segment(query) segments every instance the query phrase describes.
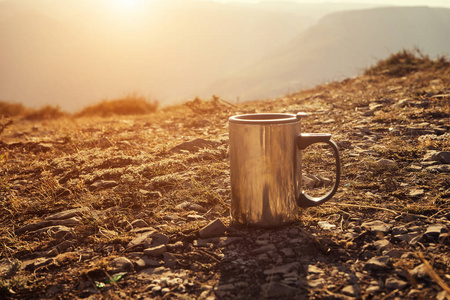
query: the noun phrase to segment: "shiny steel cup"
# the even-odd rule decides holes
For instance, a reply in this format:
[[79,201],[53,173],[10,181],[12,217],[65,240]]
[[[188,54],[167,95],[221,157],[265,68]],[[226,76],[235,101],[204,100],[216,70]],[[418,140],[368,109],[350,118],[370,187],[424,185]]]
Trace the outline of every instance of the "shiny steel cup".
[[[330,199],[337,190],[340,178],[340,161],[338,148],[331,139],[331,134],[317,133],[301,133],[301,119],[307,115],[305,113],[289,114],[267,113],[269,114],[255,114],[239,115],[229,118],[229,137],[231,188],[231,216],[232,222],[249,226],[274,227],[281,226],[298,220],[298,206],[305,208],[319,205]],[[327,143],[333,149],[336,167],[336,175],[334,185],[330,192],[322,197],[315,198],[308,195],[304,192],[300,192],[302,184],[302,178],[301,151],[313,143]]]

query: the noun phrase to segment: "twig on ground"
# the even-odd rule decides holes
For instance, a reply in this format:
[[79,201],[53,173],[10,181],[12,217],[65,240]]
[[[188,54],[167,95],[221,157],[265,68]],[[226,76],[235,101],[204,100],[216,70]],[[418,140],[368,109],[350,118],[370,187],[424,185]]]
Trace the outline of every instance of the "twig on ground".
[[442,289],[446,291],[447,295],[446,296],[447,299],[450,300],[450,288],[443,280],[434,270],[430,263],[426,260],[422,252],[417,252],[417,256],[421,259],[426,268],[426,270],[428,274]]

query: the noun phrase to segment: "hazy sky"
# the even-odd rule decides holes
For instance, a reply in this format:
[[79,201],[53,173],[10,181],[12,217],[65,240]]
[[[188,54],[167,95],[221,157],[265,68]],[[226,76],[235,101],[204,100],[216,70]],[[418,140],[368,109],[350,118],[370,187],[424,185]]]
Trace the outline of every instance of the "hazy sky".
[[[450,0],[391,0],[387,1],[379,0],[324,0],[320,1],[302,0],[292,0],[296,2],[307,3],[363,3],[379,5],[391,5],[414,6],[425,6],[446,7],[450,7]],[[260,0],[214,0],[212,1],[227,2],[260,2]]]

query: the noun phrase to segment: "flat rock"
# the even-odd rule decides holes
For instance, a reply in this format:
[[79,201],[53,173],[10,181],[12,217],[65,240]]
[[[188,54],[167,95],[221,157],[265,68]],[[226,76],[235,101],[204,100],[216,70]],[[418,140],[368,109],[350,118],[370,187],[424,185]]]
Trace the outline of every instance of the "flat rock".
[[164,266],[167,268],[172,268],[176,267],[178,261],[176,257],[173,254],[166,252],[164,253],[163,254],[164,262]]
[[381,239],[383,240],[378,240],[373,243],[373,244],[378,251],[383,251],[387,249],[390,245],[390,241],[386,239]]
[[408,283],[404,281],[393,277],[390,277],[386,279],[385,283],[385,287],[390,290],[400,289],[404,289],[408,284]]
[[143,254],[149,256],[159,256],[163,254],[163,253],[167,251],[167,248],[165,244],[164,244],[150,248],[144,249]]
[[153,247],[159,246],[162,245],[166,245],[169,243],[170,239],[167,235],[161,233],[157,233],[152,236],[151,245]]
[[329,230],[336,229],[336,225],[330,223],[326,221],[319,221],[318,224],[319,227],[324,230]]
[[144,228],[149,226],[144,220],[140,219],[137,219],[132,222],[131,223],[132,228]]
[[89,189],[92,190],[97,190],[111,188],[115,187],[119,184],[118,183],[117,181],[109,180],[97,180],[89,186]]
[[188,201],[185,201],[180,204],[176,206],[175,205],[175,210],[187,210],[185,211],[191,210],[202,213],[206,212],[206,209],[202,206],[198,204],[192,203]]
[[136,237],[128,243],[126,248],[130,248],[135,247],[139,245],[143,244],[148,240],[149,245],[151,242],[151,238],[155,233],[155,231],[147,231],[143,233]]
[[417,266],[412,270],[409,273],[417,279],[422,279],[428,277],[427,269],[425,265],[426,264],[421,264]]
[[388,256],[382,256],[378,257],[374,257],[367,261],[364,265],[364,269],[372,270],[377,271],[383,271],[389,269],[390,269],[389,262],[390,264],[390,257]]
[[396,168],[397,167],[397,163],[395,161],[388,159],[380,159],[376,161],[376,164],[380,167],[384,169]]
[[134,266],[133,264],[128,258],[124,257],[118,257],[111,261],[111,267],[113,271],[112,270],[113,273],[122,272],[132,271],[134,270]]
[[429,225],[426,229],[425,235],[430,238],[437,239],[440,235],[442,232],[446,231],[447,227],[445,225],[439,224],[431,224],[433,225]]
[[361,226],[366,229],[373,232],[380,232],[384,234],[388,233],[390,230],[392,226],[393,225],[388,224],[378,220],[374,220],[376,221],[366,222],[361,225]]
[[77,216],[81,216],[85,213],[89,211],[90,209],[86,207],[80,207],[82,208],[77,208],[64,211],[56,213],[46,217],[46,220],[55,220],[68,219]]
[[199,234],[201,238],[208,238],[220,236],[224,234],[227,229],[227,228],[222,222],[220,219],[216,219],[204,227],[199,231]]
[[450,164],[450,152],[448,151],[444,151],[428,150],[423,159],[423,161],[437,161],[443,164]]
[[412,189],[409,193],[408,195],[411,197],[415,198],[417,197],[421,197],[425,195],[424,190],[425,189]]

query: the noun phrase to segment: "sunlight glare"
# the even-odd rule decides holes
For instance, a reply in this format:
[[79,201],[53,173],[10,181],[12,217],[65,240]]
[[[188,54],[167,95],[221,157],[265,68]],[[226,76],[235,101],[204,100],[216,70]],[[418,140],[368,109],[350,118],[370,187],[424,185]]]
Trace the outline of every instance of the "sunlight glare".
[[117,13],[124,14],[135,14],[139,12],[144,6],[146,3],[148,6],[148,2],[150,2],[150,0],[111,0],[110,2],[112,6],[112,7]]

